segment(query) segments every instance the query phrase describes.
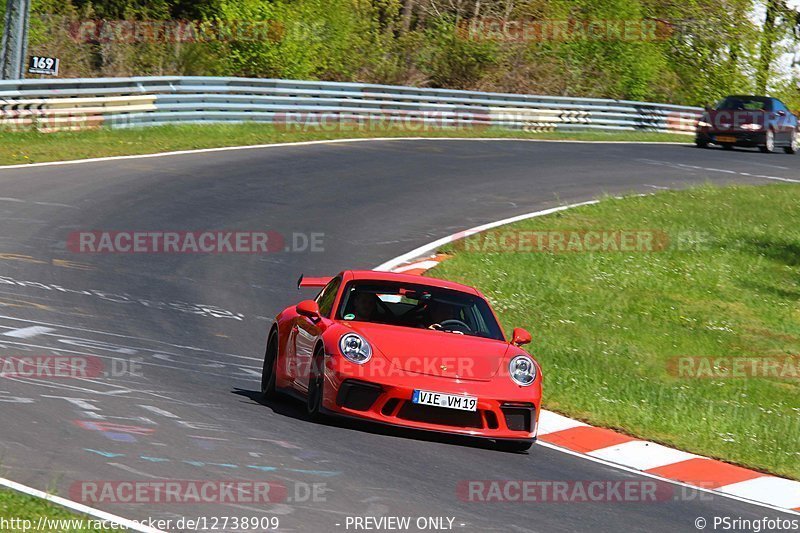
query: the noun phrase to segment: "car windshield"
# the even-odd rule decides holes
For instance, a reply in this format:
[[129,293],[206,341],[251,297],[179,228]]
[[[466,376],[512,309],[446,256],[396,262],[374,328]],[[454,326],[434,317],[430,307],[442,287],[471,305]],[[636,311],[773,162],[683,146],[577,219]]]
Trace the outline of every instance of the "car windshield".
[[770,103],[768,98],[740,97],[732,96],[724,99],[719,102],[716,107],[717,110],[729,110],[752,111],[770,111]]
[[486,301],[481,297],[463,292],[424,285],[377,281],[352,281],[344,290],[336,318],[342,320],[387,324],[401,327],[424,328],[499,340],[504,340],[502,332]]

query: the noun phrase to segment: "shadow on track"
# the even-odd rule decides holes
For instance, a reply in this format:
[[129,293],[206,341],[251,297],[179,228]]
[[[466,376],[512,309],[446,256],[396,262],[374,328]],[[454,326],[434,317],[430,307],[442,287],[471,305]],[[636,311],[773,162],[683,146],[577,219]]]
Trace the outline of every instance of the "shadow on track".
[[493,442],[488,439],[478,438],[386,425],[340,416],[326,416],[319,421],[311,421],[304,406],[300,401],[285,395],[279,395],[278,399],[265,400],[260,391],[233,388],[232,393],[249,399],[254,403],[270,408],[276,414],[309,423],[390,437],[447,444],[459,446],[491,450],[501,453],[527,454],[527,452],[502,452],[494,447]]

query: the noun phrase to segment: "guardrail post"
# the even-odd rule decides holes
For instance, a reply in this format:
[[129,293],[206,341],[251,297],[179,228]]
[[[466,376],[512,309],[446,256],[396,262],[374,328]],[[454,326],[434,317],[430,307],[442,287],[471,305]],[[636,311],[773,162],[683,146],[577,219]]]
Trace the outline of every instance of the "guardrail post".
[[4,30],[0,47],[0,79],[14,80],[24,78],[24,74],[28,41],[28,32],[30,9],[30,0],[7,0]]

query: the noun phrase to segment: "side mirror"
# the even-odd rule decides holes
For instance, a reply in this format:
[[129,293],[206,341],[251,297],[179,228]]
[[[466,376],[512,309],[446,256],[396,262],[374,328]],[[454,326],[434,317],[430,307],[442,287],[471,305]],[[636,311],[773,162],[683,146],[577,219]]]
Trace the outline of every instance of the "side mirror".
[[531,334],[523,328],[514,328],[512,336],[512,345],[519,346],[529,344],[532,340]]
[[304,300],[297,304],[295,309],[298,314],[309,318],[315,321],[321,319],[319,307],[316,301],[312,300]]

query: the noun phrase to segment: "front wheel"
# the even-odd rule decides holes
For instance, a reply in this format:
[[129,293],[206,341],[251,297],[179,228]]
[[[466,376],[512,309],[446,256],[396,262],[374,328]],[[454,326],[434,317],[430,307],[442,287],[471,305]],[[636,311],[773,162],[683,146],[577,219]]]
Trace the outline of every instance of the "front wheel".
[[276,394],[276,376],[278,348],[278,338],[277,331],[273,330],[269,336],[262,369],[261,389],[262,395],[265,399],[275,398]]
[[708,142],[702,141],[695,141],[695,143],[696,147],[701,148],[708,148]]
[[785,147],[784,148],[785,153],[790,154],[794,154],[799,150],[798,144],[797,131],[794,131],[791,138],[790,145]]
[[496,440],[495,443],[495,449],[500,451],[518,453],[524,452],[530,449],[533,444],[533,441],[515,440]]
[[759,147],[762,153],[774,153],[774,132],[771,130],[767,130],[765,137],[765,144]]
[[324,378],[325,374],[324,369],[324,352],[321,348],[315,351],[311,366],[309,378],[307,401],[307,410],[309,417],[313,420],[318,420],[322,418],[322,404],[324,393]]

